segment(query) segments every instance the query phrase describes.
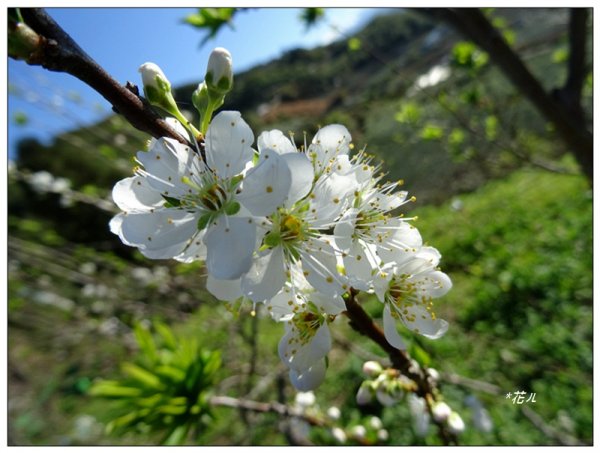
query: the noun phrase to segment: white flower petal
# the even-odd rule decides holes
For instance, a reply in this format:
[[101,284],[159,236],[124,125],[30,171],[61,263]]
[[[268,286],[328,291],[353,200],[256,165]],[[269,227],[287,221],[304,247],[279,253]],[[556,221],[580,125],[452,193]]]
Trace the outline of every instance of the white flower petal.
[[387,341],[394,347],[400,350],[406,350],[406,346],[403,340],[400,336],[397,331],[396,323],[394,319],[391,314],[390,308],[387,303],[384,308],[383,315],[384,334]]
[[243,275],[241,283],[243,293],[253,301],[258,302],[270,299],[280,291],[285,283],[286,277],[282,247],[277,247],[267,251],[261,256],[255,259],[247,273]]
[[113,200],[121,210],[128,212],[131,211],[146,211],[152,208],[157,208],[163,204],[164,200],[157,191],[150,186],[145,178],[138,175],[126,178],[117,182],[113,188],[112,193]]
[[206,260],[206,256],[207,252],[203,239],[206,229],[201,231],[197,231],[196,234],[192,236],[191,241],[186,247],[182,253],[174,257],[175,260],[185,263],[190,263],[194,261]]
[[[444,335],[448,328],[448,322],[442,319],[437,318],[433,319],[431,313],[424,307],[420,305],[403,306],[403,308],[407,310],[408,314],[402,314],[402,320],[406,327],[419,334],[431,339],[437,339]],[[410,322],[406,317],[410,317]]]
[[262,157],[263,152],[272,151],[280,155],[288,153],[297,153],[297,150],[288,137],[287,137],[279,130],[272,130],[270,131],[265,131],[260,134],[257,140],[257,145]]
[[322,294],[318,292],[314,292],[308,296],[308,299],[316,305],[323,310],[323,312],[329,315],[337,315],[341,313],[346,310],[346,306],[344,301],[341,296],[330,296]]
[[281,339],[279,345],[279,354],[281,359],[289,368],[299,370],[307,369],[319,360],[325,357],[331,349],[331,336],[326,322],[324,321],[312,338],[306,343],[304,339],[299,336],[300,332],[293,326]]
[[345,269],[348,276],[367,284],[373,281],[373,277],[377,268],[377,263],[375,262],[373,257],[374,251],[370,251],[368,244],[361,244],[359,240],[354,242],[343,259]]
[[238,278],[249,269],[252,263],[252,255],[255,247],[256,237],[256,226],[250,218],[229,217],[221,214],[214,224],[210,225],[205,235],[204,240],[207,250],[206,266],[209,273],[218,279],[230,280]]
[[323,382],[326,372],[325,360],[322,360],[312,365],[311,367],[305,370],[295,370],[291,369],[289,373],[290,379],[295,388],[301,391],[308,391],[316,388]]
[[418,277],[419,285],[419,289],[423,294],[433,298],[438,298],[444,296],[452,287],[452,283],[449,277],[444,273],[440,271],[432,271]]
[[205,139],[205,147],[208,166],[215,171],[220,178],[225,179],[235,175],[241,173],[248,161],[252,160],[253,156],[253,151],[251,146],[254,140],[254,136],[251,129],[242,118],[240,113],[236,111],[223,111],[214,117],[208,129]]
[[303,153],[296,152],[284,154],[281,157],[286,163],[290,171],[291,179],[289,194],[285,203],[286,207],[290,207],[296,202],[304,198],[311,190],[313,184],[314,174],[313,166],[307,156]]
[[388,263],[394,262],[399,265],[414,257],[422,245],[422,238],[417,228],[400,219],[394,218],[388,221],[386,228],[382,233],[388,232],[387,236],[384,235],[384,240],[378,244],[377,252],[383,262]]
[[357,218],[359,211],[354,208],[349,208],[336,223],[334,229],[334,234],[337,247],[343,252],[348,252],[353,245],[354,241],[352,237],[354,235]]
[[314,224],[317,228],[328,225],[337,220],[348,205],[356,187],[356,182],[354,178],[335,174],[328,174],[322,176],[317,180],[311,193],[310,204],[310,212],[313,213],[315,219]]
[[170,138],[162,137],[155,142],[154,144],[147,152],[143,151],[138,152],[136,156],[138,161],[142,164],[144,168],[141,172],[146,178],[149,185],[161,194],[176,198],[180,198],[189,193],[190,187],[181,181],[183,176],[189,177],[194,174],[198,174],[203,171],[204,165],[194,151],[190,148]]
[[346,128],[346,127],[339,124],[331,124],[319,130],[315,135],[311,144],[321,148],[321,152],[328,156],[329,159],[338,154],[347,154],[350,150],[350,142],[352,141],[352,137]]
[[276,321],[289,321],[294,315],[294,311],[303,301],[295,297],[290,287],[286,286],[267,303],[267,308],[272,318]]
[[274,212],[278,207],[282,205],[288,194],[290,187],[291,173],[284,159],[274,153],[269,159],[266,159],[256,167],[252,168],[247,174],[242,184],[241,191],[237,198],[254,216],[266,216]]
[[386,212],[394,210],[400,206],[405,203],[408,193],[405,191],[398,191],[400,192],[395,192],[384,194],[378,192],[375,196],[374,200],[377,204],[380,210]]
[[215,278],[209,274],[207,278],[206,287],[209,292],[219,300],[228,301],[234,301],[243,296],[241,289],[241,284],[240,279],[228,280],[220,280]]
[[343,294],[345,291],[342,286],[346,283],[344,279],[337,271],[337,261],[333,248],[323,242],[319,242],[309,251],[300,250],[300,253],[302,265],[306,279],[316,290],[324,294],[334,296]]
[[139,247],[142,254],[153,259],[161,259],[172,258],[182,253],[190,240],[197,231],[197,216],[177,209],[159,209],[153,212],[146,212],[130,213],[121,217],[119,236],[124,243],[128,245]]

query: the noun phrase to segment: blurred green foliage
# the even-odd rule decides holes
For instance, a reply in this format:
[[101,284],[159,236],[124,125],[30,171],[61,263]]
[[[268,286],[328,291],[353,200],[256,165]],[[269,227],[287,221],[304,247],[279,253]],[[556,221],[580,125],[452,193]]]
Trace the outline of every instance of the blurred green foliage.
[[185,443],[190,432],[199,432],[211,417],[211,407],[207,402],[221,364],[220,355],[216,352],[202,350],[195,339],[187,339],[177,338],[168,326],[155,320],[153,327],[156,332],[157,339],[139,323],[134,326],[134,333],[140,352],[135,362],[124,362],[120,365],[123,376],[120,380],[100,380],[95,382],[89,391],[91,396],[109,398],[116,401],[113,418],[107,425],[107,433],[114,434],[129,432],[130,430],[165,434],[161,443],[165,445],[177,445]]

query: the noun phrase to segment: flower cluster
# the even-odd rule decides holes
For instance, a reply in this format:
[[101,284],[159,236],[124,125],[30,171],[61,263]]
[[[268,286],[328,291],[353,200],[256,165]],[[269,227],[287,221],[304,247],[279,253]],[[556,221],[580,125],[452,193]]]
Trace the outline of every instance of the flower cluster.
[[[122,211],[111,220],[110,228],[125,244],[136,247],[149,259],[174,259],[184,262],[203,260],[207,266],[207,289],[221,300],[232,301],[242,298],[264,305],[274,320],[284,323],[285,333],[279,345],[279,355],[288,368],[292,382],[299,390],[309,390],[319,385],[325,376],[326,358],[331,346],[329,326],[345,309],[344,298],[352,288],[375,294],[384,305],[384,332],[389,342],[396,347],[406,349],[396,327],[399,321],[411,330],[430,338],[437,338],[445,333],[448,324],[435,316],[432,300],[445,294],[452,287],[449,278],[437,268],[440,258],[438,251],[424,245],[418,230],[404,217],[392,215],[395,210],[412,199],[399,189],[401,182],[383,182],[380,169],[364,151],[351,154],[353,147],[350,133],[344,126],[335,124],[320,128],[310,143],[304,142],[300,148],[278,129],[259,134],[253,149],[254,133],[237,111],[223,111],[214,116],[204,132],[204,153],[166,137],[151,141],[148,151],[138,151],[135,175],[118,182],[113,189],[113,199]],[[185,125],[173,121],[173,125],[186,137]]]

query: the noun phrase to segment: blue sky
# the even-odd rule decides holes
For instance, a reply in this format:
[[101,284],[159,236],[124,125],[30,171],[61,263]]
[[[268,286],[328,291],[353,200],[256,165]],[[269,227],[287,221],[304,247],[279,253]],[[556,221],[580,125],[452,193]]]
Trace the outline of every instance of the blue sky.
[[[201,80],[204,74],[209,53],[215,47],[225,47],[232,52],[235,72],[239,72],[277,57],[287,50],[298,47],[313,47],[342,38],[338,30],[350,34],[380,10],[366,9],[336,8],[326,9],[326,20],[307,32],[299,19],[300,10],[292,8],[255,8],[242,11],[235,16],[232,29],[227,27],[201,48],[199,44],[203,36],[198,30],[181,22],[186,15],[195,12],[195,8],[47,8],[48,12],[80,45],[84,50],[121,83],[128,81],[139,84],[138,67],[146,61],[156,62],[161,67],[174,86]],[[8,101],[9,121],[17,112],[24,112],[29,120],[26,126],[15,126],[11,120],[8,129],[9,155],[14,155],[15,143],[24,136],[33,136],[43,141],[49,141],[54,134],[96,121],[110,113],[110,106],[101,96],[70,75],[52,72],[9,59],[8,66],[9,84],[20,88],[19,96],[10,95]]]

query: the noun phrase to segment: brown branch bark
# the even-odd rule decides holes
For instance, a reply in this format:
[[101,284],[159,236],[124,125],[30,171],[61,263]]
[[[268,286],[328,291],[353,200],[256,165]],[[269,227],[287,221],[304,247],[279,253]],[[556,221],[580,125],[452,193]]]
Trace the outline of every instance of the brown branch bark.
[[[559,101],[550,93],[545,90],[538,79],[531,73],[522,60],[511,48],[501,35],[479,9],[467,8],[457,9],[451,8],[427,9],[427,14],[446,21],[488,53],[493,61],[513,84],[537,109],[546,119],[552,123],[570,151],[574,154],[583,173],[591,185],[593,180],[593,136],[587,129],[584,122],[575,116]],[[571,36],[572,40],[572,46],[581,46],[581,34],[585,39],[585,28],[581,28],[583,16],[587,16],[587,9],[577,13],[571,22],[571,29],[578,28]],[[577,52],[575,56],[571,55],[573,67],[580,68],[581,58],[585,59],[585,48],[582,56]],[[581,103],[578,97],[577,104]]]
[[80,48],[77,44],[43,9],[35,8],[22,8],[21,12],[24,20],[42,38],[38,47],[25,62],[32,65],[39,65],[51,71],[68,73],[79,79],[100,93],[113,107],[116,112],[123,115],[134,127],[155,137],[169,137],[189,146],[189,141],[174,130],[157,114],[149,104],[139,97],[133,85],[122,86]]
[[[346,309],[344,313],[350,320],[351,327],[361,334],[366,336],[380,346],[388,355],[391,361],[393,367],[412,380],[417,384],[417,389],[416,394],[425,399],[428,409],[431,414],[431,404],[435,399],[437,391],[433,383],[426,370],[420,367],[418,363],[411,359],[406,352],[397,349],[388,343],[382,330],[355,299],[359,292],[350,287],[349,296],[345,299]],[[432,420],[437,424],[440,438],[447,445],[453,444],[457,445],[458,441],[457,437],[448,431],[444,424],[436,422],[432,415]]]

